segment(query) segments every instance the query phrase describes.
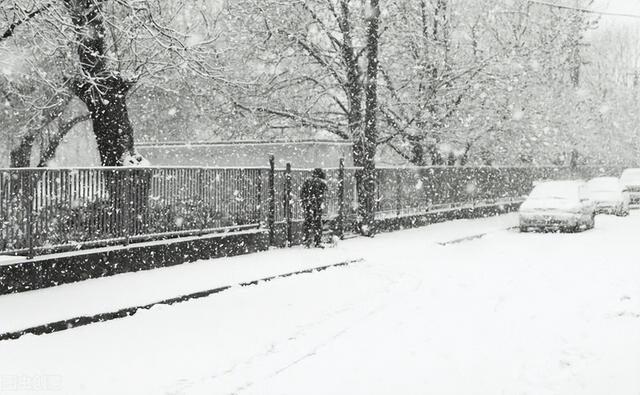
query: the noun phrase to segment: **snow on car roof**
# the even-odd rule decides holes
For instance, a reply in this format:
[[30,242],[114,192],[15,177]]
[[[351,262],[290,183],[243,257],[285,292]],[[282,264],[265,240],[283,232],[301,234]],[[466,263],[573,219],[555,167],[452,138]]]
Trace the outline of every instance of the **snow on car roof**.
[[548,181],[540,183],[534,188],[529,197],[532,198],[548,198],[559,197],[563,198],[575,196],[577,195],[580,186],[584,185],[584,181]]
[[599,177],[590,179],[587,184],[590,190],[615,190],[620,188],[620,180],[616,177]]
[[622,173],[623,175],[628,174],[636,174],[640,175],[640,168],[628,168],[624,170],[623,171]]
[[636,181],[640,181],[640,168],[629,168],[627,169],[626,169],[622,172],[621,179],[625,181],[631,180]]

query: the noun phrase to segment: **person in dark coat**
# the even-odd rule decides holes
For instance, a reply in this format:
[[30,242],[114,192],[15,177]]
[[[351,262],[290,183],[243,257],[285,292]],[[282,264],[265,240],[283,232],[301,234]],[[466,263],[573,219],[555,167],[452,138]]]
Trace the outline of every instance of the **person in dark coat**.
[[317,167],[313,172],[311,177],[306,179],[303,183],[300,196],[304,213],[304,222],[303,226],[304,240],[306,246],[310,248],[312,244],[317,247],[321,247],[322,229],[322,215],[327,188],[324,171]]

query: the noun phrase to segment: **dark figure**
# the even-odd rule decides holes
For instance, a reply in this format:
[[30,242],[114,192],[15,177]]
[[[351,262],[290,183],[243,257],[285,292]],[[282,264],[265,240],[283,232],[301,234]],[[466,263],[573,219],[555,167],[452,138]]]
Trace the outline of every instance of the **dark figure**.
[[302,185],[300,197],[301,197],[302,207],[304,211],[304,222],[303,229],[305,245],[310,248],[312,244],[317,247],[321,247],[322,231],[322,214],[325,196],[327,188],[324,170],[317,168],[313,170],[312,177],[306,179]]

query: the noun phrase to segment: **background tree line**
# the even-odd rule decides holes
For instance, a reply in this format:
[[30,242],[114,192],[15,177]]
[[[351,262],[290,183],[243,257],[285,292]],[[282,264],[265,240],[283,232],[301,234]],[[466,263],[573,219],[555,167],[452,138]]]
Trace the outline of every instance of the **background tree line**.
[[[442,164],[523,164],[614,163],[634,161],[639,149],[637,123],[638,57],[633,28],[601,29],[596,15],[573,10],[547,6],[526,0],[240,0],[224,2],[220,0],[4,0],[0,7],[0,154],[10,166],[46,165],[69,130],[82,127],[96,136],[102,165],[145,163],[135,152],[135,141],[256,139],[327,137],[354,141],[355,164],[371,169],[377,163]],[[584,0],[577,5],[588,8],[592,2]]]

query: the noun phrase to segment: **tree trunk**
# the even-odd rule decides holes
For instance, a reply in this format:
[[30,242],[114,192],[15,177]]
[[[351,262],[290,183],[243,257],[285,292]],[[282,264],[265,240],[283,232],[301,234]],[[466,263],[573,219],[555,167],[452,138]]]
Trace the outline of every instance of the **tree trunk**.
[[85,103],[91,118],[101,160],[102,166],[117,166],[122,165],[122,159],[128,154],[133,155],[134,146],[133,139],[133,128],[129,119],[126,101],[126,94],[131,85],[119,77],[110,77],[100,80],[100,87],[96,88],[93,84],[85,84],[78,87],[75,91],[79,98]]
[[418,141],[413,141],[411,142],[412,148],[412,153],[411,160],[410,162],[416,166],[425,166],[425,154],[423,145]]
[[31,158],[32,150],[35,139],[35,134],[29,135],[23,137],[20,142],[18,146],[11,150],[10,155],[10,167],[14,168],[17,167],[30,167]]
[[449,56],[450,48],[450,31],[448,11],[448,0],[436,0],[436,6],[434,12],[434,39],[437,45],[441,47],[443,59],[443,73],[448,74],[451,68]]
[[448,155],[447,160],[447,166],[455,166],[456,162],[456,157],[454,153],[452,152],[451,151]]
[[465,167],[468,163],[470,155],[471,148],[473,147],[473,143],[468,141],[465,145],[465,149],[460,159],[460,165]]
[[430,146],[429,144],[428,150],[431,160],[431,164],[435,166],[440,166],[444,164],[444,160],[437,147],[435,144],[431,144]]
[[364,129],[355,142],[354,149],[354,163],[364,169],[358,173],[358,187],[359,214],[363,222],[361,228],[362,232],[367,234],[373,231],[375,216],[375,201],[376,183],[375,160],[377,145],[377,121],[378,103],[377,90],[379,35],[379,16],[380,12],[378,0],[370,0],[369,14],[365,16],[367,20],[367,63],[366,82],[364,91],[365,97]]
[[117,71],[107,70],[106,45],[105,37],[106,33],[102,13],[102,6],[103,2],[90,0],[65,0],[66,5],[70,12],[78,41],[78,54],[85,80],[75,82],[73,88],[74,92],[87,106],[93,125],[93,130],[97,140],[102,166],[121,166],[126,155],[134,156],[133,131],[127,110],[126,95],[133,83],[124,79]]
[[347,0],[341,1],[341,13],[340,28],[342,35],[342,44],[341,51],[346,70],[347,81],[346,92],[349,102],[348,125],[351,136],[357,136],[361,130],[362,110],[362,85],[360,80],[361,74],[356,53],[353,46],[352,31],[350,20],[349,4]]

